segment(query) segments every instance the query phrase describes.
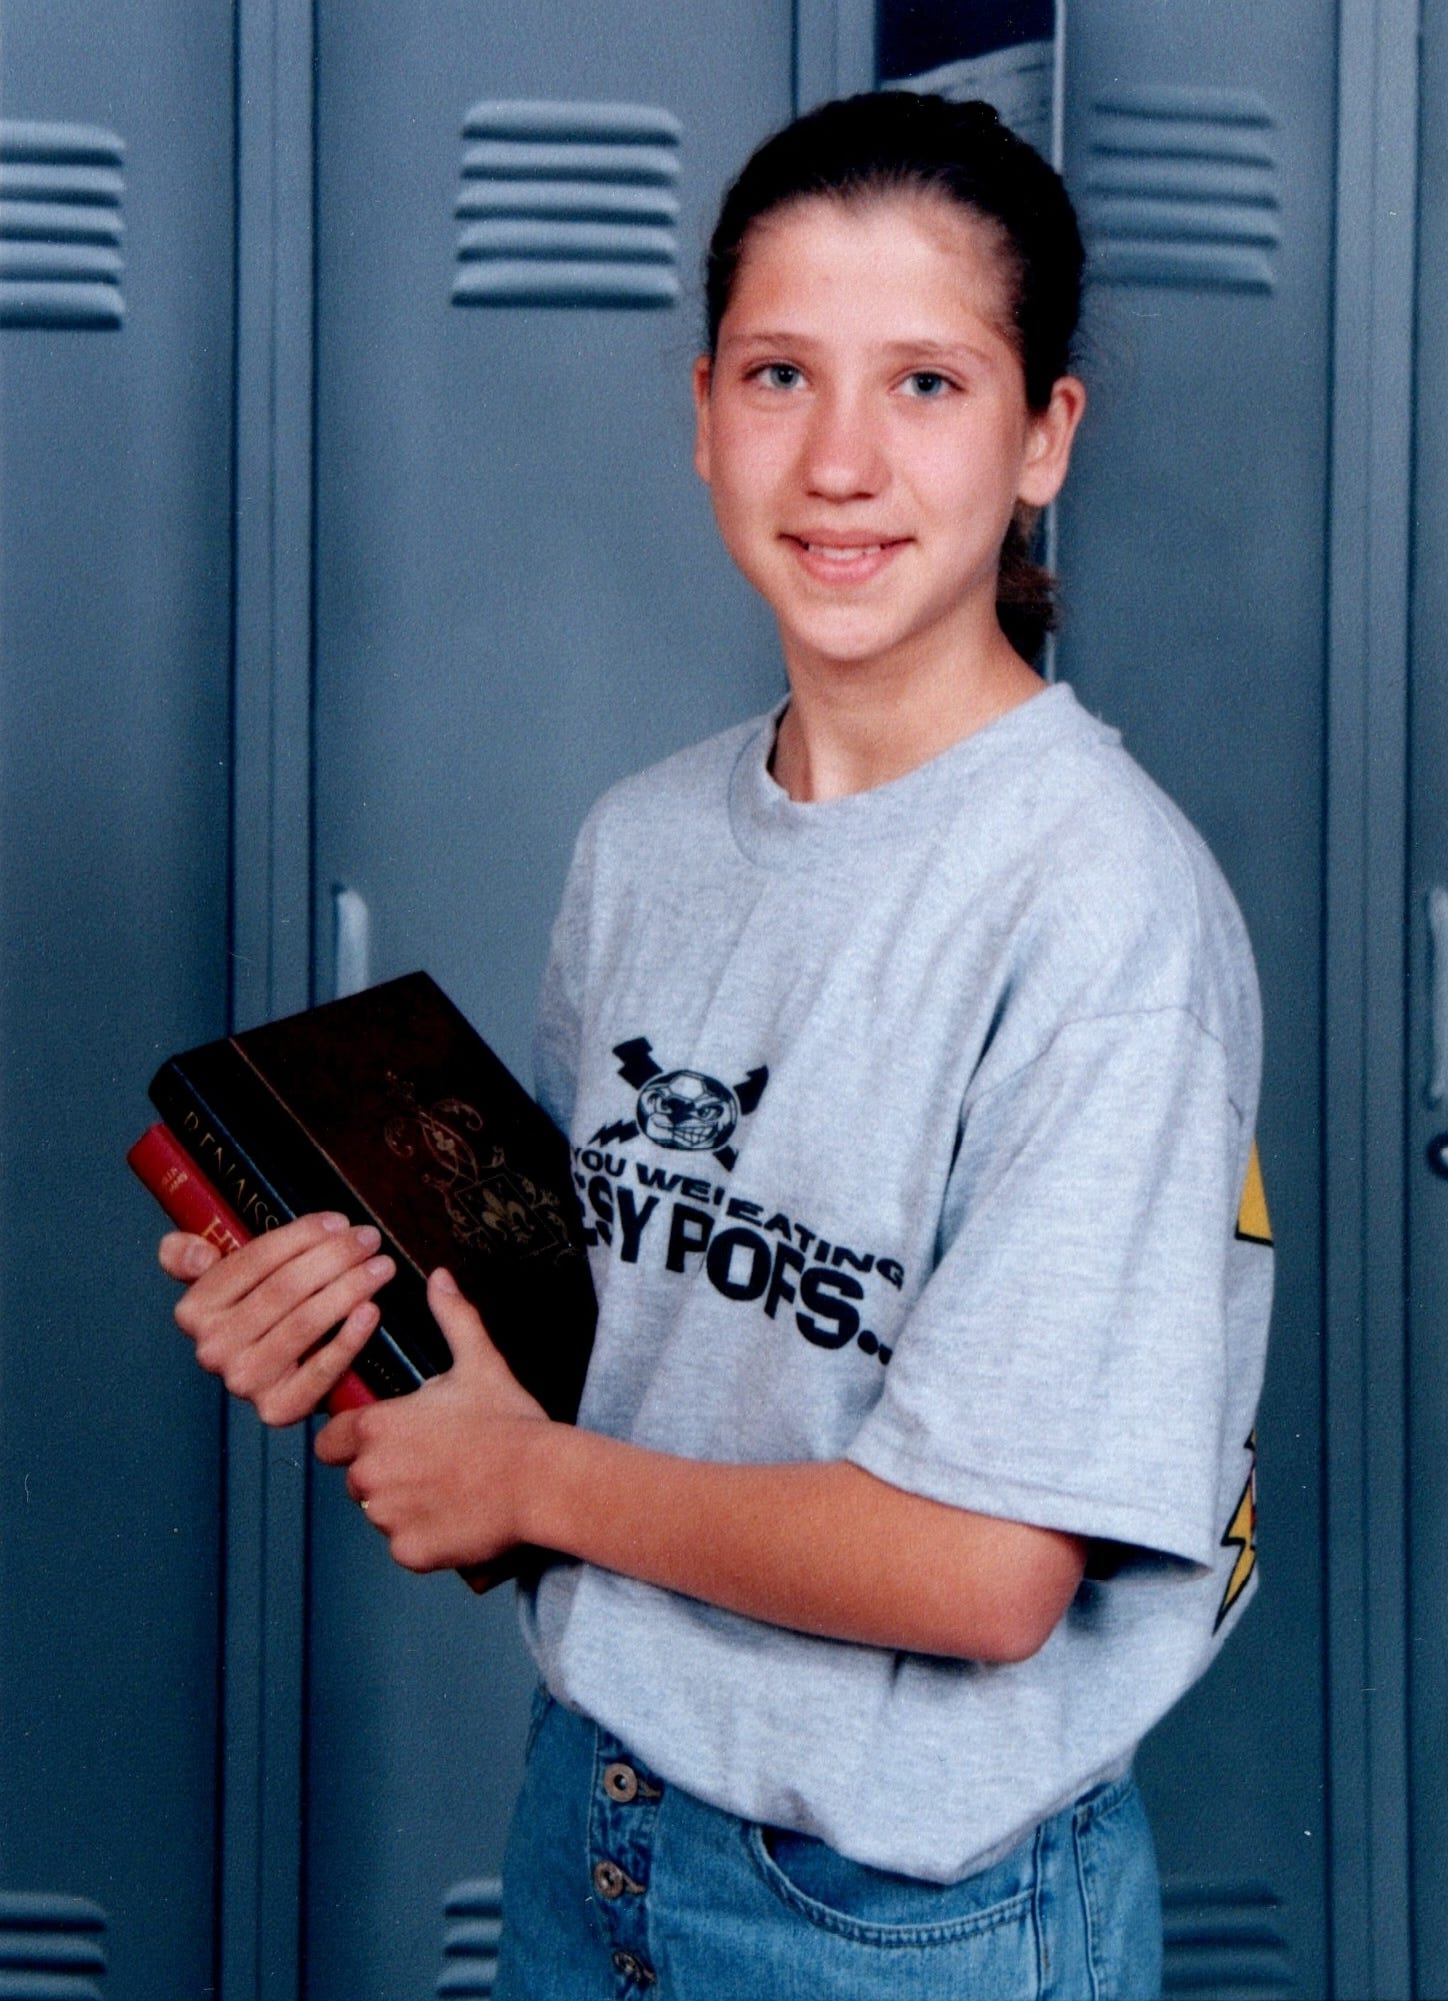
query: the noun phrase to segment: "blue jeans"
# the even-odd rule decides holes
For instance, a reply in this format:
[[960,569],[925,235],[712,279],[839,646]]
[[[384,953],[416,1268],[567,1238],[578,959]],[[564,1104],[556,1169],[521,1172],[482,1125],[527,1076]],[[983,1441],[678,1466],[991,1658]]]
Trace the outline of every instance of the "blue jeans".
[[853,1863],[820,1841],[744,1822],[662,1781],[595,1724],[541,1695],[535,1706],[527,1772],[504,1860],[504,1926],[495,2001],[1157,2001],[1161,1993],[1161,1923],[1155,1858],[1139,1795],[1129,1774],[1099,1787],[1041,1825],[1004,1859],[953,1885],[938,1886]]

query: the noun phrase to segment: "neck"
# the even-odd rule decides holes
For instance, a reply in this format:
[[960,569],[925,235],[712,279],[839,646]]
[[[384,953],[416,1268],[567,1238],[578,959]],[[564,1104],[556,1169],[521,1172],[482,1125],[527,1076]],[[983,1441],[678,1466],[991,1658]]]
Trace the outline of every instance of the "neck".
[[772,769],[776,781],[797,802],[824,801],[867,790],[901,777],[1043,690],[1042,678],[1020,658],[997,627],[993,642],[972,658],[937,661],[929,665],[896,661],[847,666],[786,657],[791,699],[779,726]]

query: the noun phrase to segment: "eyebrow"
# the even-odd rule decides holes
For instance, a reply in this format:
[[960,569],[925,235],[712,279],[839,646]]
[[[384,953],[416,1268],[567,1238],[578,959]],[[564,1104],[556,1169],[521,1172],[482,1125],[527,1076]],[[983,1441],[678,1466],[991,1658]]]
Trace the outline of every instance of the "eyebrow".
[[[885,343],[880,351],[890,358],[944,361],[966,359],[988,365],[993,358],[987,350],[966,342],[943,342],[926,337],[895,340]],[[822,345],[818,339],[800,332],[786,329],[747,330],[726,336],[719,343],[720,352],[738,347],[792,348],[801,352]]]

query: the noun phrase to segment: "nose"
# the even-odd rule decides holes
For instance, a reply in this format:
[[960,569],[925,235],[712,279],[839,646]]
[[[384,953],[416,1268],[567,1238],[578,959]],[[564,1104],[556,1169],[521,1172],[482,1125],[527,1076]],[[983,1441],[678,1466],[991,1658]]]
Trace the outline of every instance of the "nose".
[[832,385],[816,394],[803,441],[803,472],[807,490],[815,496],[838,502],[878,495],[888,476],[884,445],[864,394],[845,385]]

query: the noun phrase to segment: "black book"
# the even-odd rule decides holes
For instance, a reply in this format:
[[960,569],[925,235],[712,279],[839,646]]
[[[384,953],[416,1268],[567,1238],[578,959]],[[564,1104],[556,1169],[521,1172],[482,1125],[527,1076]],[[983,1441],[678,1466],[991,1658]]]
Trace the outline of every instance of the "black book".
[[427,1272],[445,1264],[476,1308],[516,1377],[556,1419],[576,1418],[597,1315],[565,1138],[427,974],[419,972],[177,1056],[156,1072],[149,1094],[169,1128],[250,1230],[258,1234],[308,1210],[333,1209],[376,1225],[398,1272],[377,1295],[382,1322],[352,1366],[377,1396],[402,1394],[449,1367],[452,1357],[424,1296]]

